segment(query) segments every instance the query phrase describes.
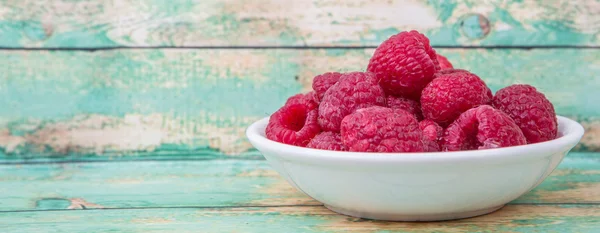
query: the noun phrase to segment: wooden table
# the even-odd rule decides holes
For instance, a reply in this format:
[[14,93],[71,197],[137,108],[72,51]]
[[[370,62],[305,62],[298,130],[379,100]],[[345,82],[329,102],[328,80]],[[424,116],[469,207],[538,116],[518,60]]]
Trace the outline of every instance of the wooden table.
[[264,160],[255,158],[237,159],[227,158],[213,159],[121,161],[46,163],[24,163],[0,165],[0,224],[3,232],[248,232],[421,232],[445,231],[458,232],[599,232],[600,226],[600,153],[571,153],[544,183],[531,192],[521,197],[497,212],[484,216],[456,221],[421,223],[401,223],[365,220],[336,214],[326,209],[319,203],[295,190],[277,175]]
[[[32,0],[0,0],[0,232],[338,232],[446,232],[600,232],[600,78],[600,13],[600,4],[593,0],[563,1],[526,0],[488,1],[455,0],[443,1],[409,0],[263,0],[259,1],[199,0],[175,1],[151,0],[46,1]],[[315,201],[297,192],[276,175],[245,138],[244,131],[249,124],[272,113],[291,95],[310,90],[313,77],[324,72],[364,70],[375,47],[391,35],[410,29],[419,30],[429,37],[432,45],[458,68],[463,68],[479,75],[493,91],[514,83],[529,83],[539,88],[554,104],[557,113],[580,121],[587,131],[582,141],[549,178],[537,188],[494,214],[464,220],[432,223],[395,223],[364,220],[334,214]]]

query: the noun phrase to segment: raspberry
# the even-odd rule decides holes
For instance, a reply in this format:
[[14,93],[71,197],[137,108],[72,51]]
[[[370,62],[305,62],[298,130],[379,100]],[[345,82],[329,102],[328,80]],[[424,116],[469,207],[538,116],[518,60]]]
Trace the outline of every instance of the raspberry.
[[541,93],[537,91],[535,87],[528,85],[512,85],[499,90],[493,98],[492,103],[494,107],[509,115],[516,123],[520,128],[527,139],[528,143],[536,143],[555,139],[557,135],[557,120],[555,111],[551,102]]
[[419,123],[419,127],[422,131],[423,135],[423,139],[424,149],[427,152],[433,152],[440,151],[440,147],[439,142],[443,135],[443,128],[433,121],[429,120],[424,120]]
[[447,58],[439,54],[435,54],[437,55],[437,59],[439,63],[441,70],[449,69],[453,69],[453,65],[451,64]]
[[464,72],[469,73],[469,71],[462,69],[444,69],[439,71],[434,75],[434,79],[447,74],[462,73]]
[[312,148],[326,150],[343,151],[347,151],[347,150],[346,146],[342,143],[340,134],[339,133],[329,132],[322,132],[313,138],[307,145],[307,147]]
[[367,108],[360,109],[344,118],[341,127],[341,132],[342,142],[348,147],[349,151],[368,152],[423,152],[422,134],[417,121],[414,116],[406,111],[398,109],[393,109],[376,106]]
[[419,120],[423,119],[421,111],[421,107],[419,102],[413,100],[400,97],[392,96],[388,96],[387,99],[387,103],[389,108],[396,109],[400,109],[405,110],[410,113],[414,115],[417,120]]
[[277,111],[271,115],[269,122],[266,129],[266,138],[279,142],[292,145],[301,146],[307,145],[312,138],[320,132],[320,128],[317,122],[318,110],[316,109],[310,109],[308,105],[300,103],[291,103],[285,105]]
[[471,109],[461,114],[445,131],[443,139],[443,150],[449,151],[486,149],[512,146],[523,145],[527,143],[523,133],[512,119],[507,115],[501,111],[493,108],[487,104]]
[[318,101],[316,92],[312,91],[304,94],[297,94],[293,96],[292,96],[286,101],[285,105],[298,104],[304,104],[311,110],[316,109],[318,106]]
[[429,41],[426,37],[415,30],[408,32],[402,32],[389,38],[380,45],[375,51],[369,62],[367,70],[376,74],[380,80],[380,84],[388,95],[402,96],[413,99],[418,99],[422,90],[433,78],[435,73],[441,69],[437,60],[435,50],[430,46]]
[[319,117],[318,121],[323,130],[328,131],[339,132],[341,122],[344,117],[358,109],[374,106],[385,106],[385,95],[382,89],[378,84],[374,74],[366,72],[350,72],[342,75],[339,81],[330,88],[325,94],[318,109]]
[[430,119],[442,126],[446,126],[456,119],[460,114],[469,109],[477,106],[490,103],[492,98],[492,94],[490,90],[482,80],[476,75],[464,70],[445,70],[436,75],[436,78],[423,89],[421,100],[422,111],[423,115],[426,119]]
[[336,83],[337,83],[342,74],[337,72],[328,72],[314,77],[312,85],[313,90],[316,92],[319,100],[323,100],[322,99],[326,91],[332,86]]

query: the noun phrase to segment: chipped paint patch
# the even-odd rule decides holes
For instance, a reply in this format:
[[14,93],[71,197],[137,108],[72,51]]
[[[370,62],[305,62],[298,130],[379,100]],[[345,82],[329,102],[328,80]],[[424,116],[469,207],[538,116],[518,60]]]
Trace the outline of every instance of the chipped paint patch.
[[25,138],[20,136],[13,136],[8,129],[3,129],[1,130],[0,131],[0,146],[6,151],[10,153],[16,151],[18,146],[23,145],[27,142]]
[[104,208],[104,206],[89,202],[88,202],[81,198],[72,198],[70,199],[69,199],[71,203],[70,206],[67,207],[67,209],[90,209],[94,208],[95,209],[99,209]]
[[591,121],[589,122],[582,122],[582,124],[585,130],[585,133],[580,142],[587,149],[591,151],[599,151],[600,149],[600,121]]
[[[417,28],[421,30],[427,30],[443,26],[437,19],[435,9],[421,2],[411,0],[405,1],[384,1],[380,0],[365,2],[352,2],[333,0],[315,2],[305,1],[296,1],[292,2],[271,0],[260,1],[228,2],[224,9],[234,14],[240,22],[244,19],[262,19],[260,20],[251,20],[246,26],[253,29],[264,30],[263,22],[272,22],[279,23],[278,27],[274,27],[272,31],[268,30],[269,35],[277,36],[277,33],[291,33],[298,40],[305,44],[321,44],[327,41],[347,41],[378,40],[379,38],[363,37],[370,30],[392,28]],[[385,9],[394,9],[393,11]]]

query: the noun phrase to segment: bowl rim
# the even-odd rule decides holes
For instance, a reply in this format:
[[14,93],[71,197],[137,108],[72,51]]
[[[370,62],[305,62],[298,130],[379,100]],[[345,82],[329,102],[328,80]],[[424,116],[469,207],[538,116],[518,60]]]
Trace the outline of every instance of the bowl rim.
[[421,152],[399,153],[359,152],[335,151],[324,150],[295,146],[281,143],[266,138],[264,131],[269,120],[268,116],[251,124],[246,130],[246,134],[252,145],[262,153],[264,149],[281,152],[279,156],[288,159],[300,161],[305,161],[313,163],[316,161],[327,162],[390,162],[440,162],[459,161],[522,160],[525,158],[532,159],[549,156],[553,154],[570,150],[577,144],[584,134],[584,128],[577,122],[566,117],[557,115],[558,125],[559,137],[553,140],[537,143],[517,146],[480,150],[441,152]]

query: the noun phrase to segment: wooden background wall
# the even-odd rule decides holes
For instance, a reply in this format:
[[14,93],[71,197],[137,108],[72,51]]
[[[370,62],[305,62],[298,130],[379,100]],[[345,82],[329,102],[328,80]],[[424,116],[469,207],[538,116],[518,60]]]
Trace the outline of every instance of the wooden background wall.
[[555,105],[558,113],[576,119],[584,124],[587,132],[576,151],[600,151],[600,2],[588,0],[517,0],[495,1],[457,0],[436,1],[414,0],[325,0],[321,1],[255,0],[250,1],[228,0],[47,0],[0,0],[0,159],[7,163],[26,160],[84,160],[239,156],[260,157],[245,139],[244,130],[251,122],[269,115],[293,93],[309,90],[312,77],[322,72],[364,70],[375,47],[389,36],[404,30],[417,29],[427,35],[438,52],[448,57],[456,67],[468,69],[482,77],[494,91],[512,83],[529,83],[541,89]]

